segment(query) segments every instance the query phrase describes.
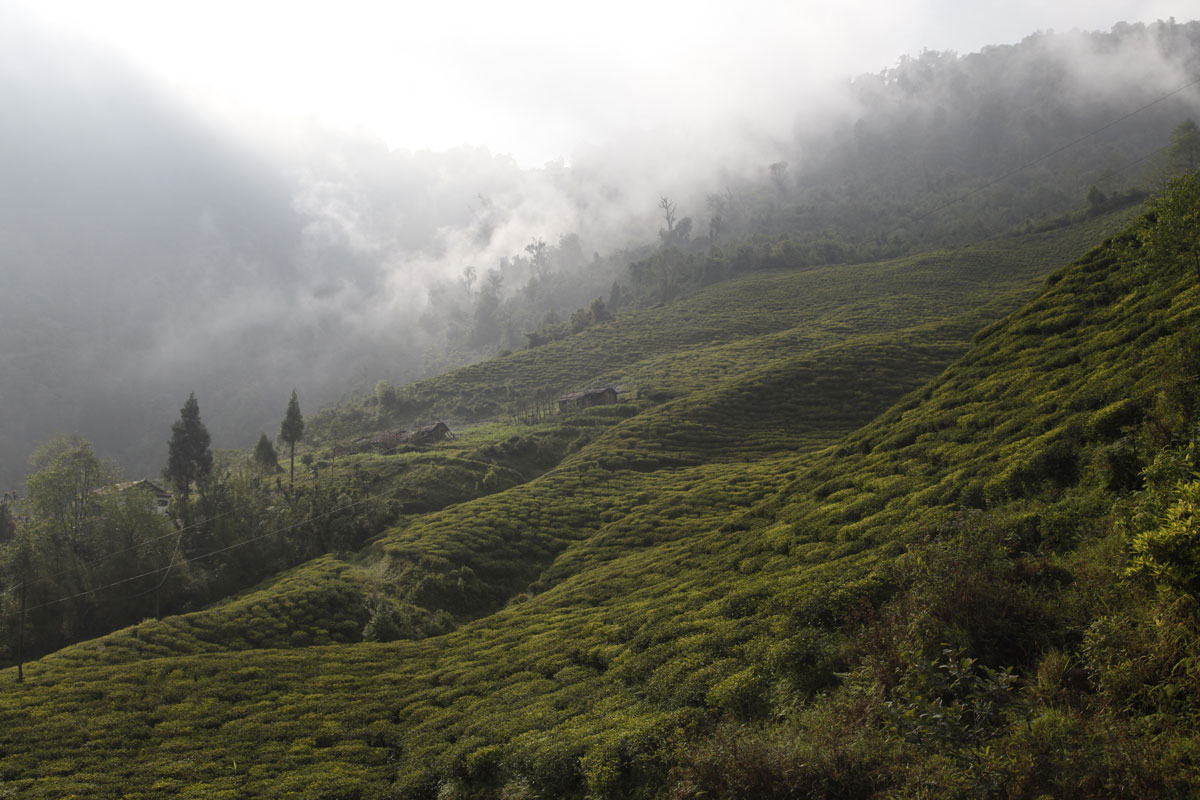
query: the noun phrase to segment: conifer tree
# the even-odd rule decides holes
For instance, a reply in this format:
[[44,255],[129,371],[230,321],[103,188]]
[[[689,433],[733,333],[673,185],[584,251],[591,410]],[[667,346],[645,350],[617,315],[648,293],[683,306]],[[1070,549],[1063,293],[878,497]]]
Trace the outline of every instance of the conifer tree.
[[299,405],[296,392],[294,388],[284,418],[281,424],[280,435],[281,440],[290,446],[290,481],[294,482],[294,455],[296,443],[302,439],[304,424]]
[[255,462],[265,469],[274,472],[278,470],[278,458],[274,447],[265,433],[262,433],[254,451]]
[[181,410],[179,420],[172,424],[172,435],[169,443],[168,463],[164,474],[181,499],[186,519],[191,483],[205,479],[210,474],[213,462],[210,435],[200,418],[197,400],[192,392]]

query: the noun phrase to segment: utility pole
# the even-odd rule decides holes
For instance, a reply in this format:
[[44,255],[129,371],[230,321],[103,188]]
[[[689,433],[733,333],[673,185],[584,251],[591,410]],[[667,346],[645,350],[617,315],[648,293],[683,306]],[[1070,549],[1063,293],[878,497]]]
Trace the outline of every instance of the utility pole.
[[23,683],[23,642],[25,626],[26,600],[26,584],[23,580],[20,586],[20,601],[21,605],[20,618],[18,632],[18,644],[17,648],[18,670],[17,683]]

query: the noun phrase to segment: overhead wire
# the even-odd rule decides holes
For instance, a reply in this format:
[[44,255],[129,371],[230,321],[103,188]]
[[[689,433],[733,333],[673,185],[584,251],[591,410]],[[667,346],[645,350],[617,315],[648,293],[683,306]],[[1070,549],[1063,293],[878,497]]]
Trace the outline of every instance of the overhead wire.
[[77,562],[70,567],[48,575],[40,576],[29,581],[16,584],[0,591],[0,596],[7,595],[21,587],[54,580],[65,575],[77,573],[128,552],[142,548],[160,540],[168,538],[199,527],[233,513],[238,509],[229,509],[206,519],[152,538],[93,559],[81,562]]
[[[103,591],[168,570],[177,564],[181,566],[192,563],[250,544],[268,537],[284,533],[340,512],[385,496],[392,492],[384,491],[359,499],[290,525],[263,533],[245,540],[237,542],[176,562],[173,557],[168,565],[150,570],[102,585],[44,602],[26,609],[26,613]],[[10,612],[0,616],[0,618],[9,618],[19,616],[21,612]],[[141,592],[136,598],[149,592]]]

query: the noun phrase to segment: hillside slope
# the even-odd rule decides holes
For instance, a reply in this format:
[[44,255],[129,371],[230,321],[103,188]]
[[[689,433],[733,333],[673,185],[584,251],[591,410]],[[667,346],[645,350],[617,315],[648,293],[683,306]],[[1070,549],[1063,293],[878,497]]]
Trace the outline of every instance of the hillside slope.
[[[1011,237],[953,251],[854,267],[774,273],[740,279],[655,311],[626,315],[565,341],[509,357],[496,364],[471,367],[414,387],[411,397],[425,397],[433,408],[479,404],[494,408],[500,392],[487,382],[489,368],[509,377],[505,392],[516,386],[569,386],[595,363],[624,364],[613,376],[637,402],[525,426],[480,426],[417,470],[405,469],[413,455],[346,459],[339,473],[347,486],[372,485],[408,514],[366,554],[302,566],[286,579],[207,611],[158,622],[152,621],[60,654],[57,658],[121,660],[139,652],[161,654],[357,641],[366,624],[377,617],[388,638],[420,636],[496,610],[515,595],[559,579],[579,557],[569,549],[593,536],[619,552],[619,542],[662,540],[684,515],[701,524],[761,497],[776,485],[774,477],[745,480],[750,465],[765,459],[759,475],[785,475],[797,457],[836,441],[932,376],[964,350],[971,334],[1018,302],[1013,289],[1029,292],[1029,277],[1062,252],[1081,252],[1088,237],[1121,219],[1119,215],[1048,233]],[[446,507],[415,502],[439,483]],[[389,415],[373,395],[368,409],[382,425]],[[533,471],[523,462],[538,452],[545,463]]]
[[[40,662],[0,700],[0,776],[22,796],[340,797],[747,796],[914,794],[937,778],[960,780],[966,793],[1008,773],[1032,797],[1066,773],[1018,761],[1034,748],[1026,738],[1007,767],[980,746],[1018,721],[1073,737],[1069,709],[1051,723],[998,701],[978,715],[961,748],[922,739],[924,728],[889,722],[885,707],[922,713],[915,673],[926,658],[936,676],[949,670],[936,653],[942,642],[985,663],[991,673],[953,665],[982,696],[1000,684],[988,674],[1041,675],[1049,651],[1071,652],[1096,616],[1084,603],[1039,616],[1062,585],[1121,596],[1075,554],[1094,547],[1111,504],[1137,480],[1144,452],[1124,453],[1121,442],[1138,420],[1164,422],[1173,414],[1150,401],[1191,385],[1169,366],[1176,351],[1195,352],[1200,300],[1191,261],[1148,251],[1145,221],[1052,276],[1031,303],[980,333],[967,353],[936,378],[973,319],[913,320],[777,357],[726,381],[698,381],[693,391],[609,426],[547,473],[521,486],[413,520],[385,534],[371,555],[407,577],[406,600],[477,618],[446,634],[418,641],[143,658],[113,665],[87,664],[86,645]],[[1171,729],[1174,772],[1159,776],[1159,789],[1196,775],[1194,731]],[[1120,793],[1120,778],[1166,757],[1150,749],[1076,794]],[[740,410],[763,425],[725,436],[718,428]],[[995,547],[975,562],[943,545],[951,540]],[[775,446],[770,431],[797,429],[833,408],[828,420]],[[992,587],[984,602],[973,629],[954,617]],[[946,562],[976,569],[964,588]],[[869,423],[893,398],[934,378]],[[865,423],[834,447],[815,448]]]

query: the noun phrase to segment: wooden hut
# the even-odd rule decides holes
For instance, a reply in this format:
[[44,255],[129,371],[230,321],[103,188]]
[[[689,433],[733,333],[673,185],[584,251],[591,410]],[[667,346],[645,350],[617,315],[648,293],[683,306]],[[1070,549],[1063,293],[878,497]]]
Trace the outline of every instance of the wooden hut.
[[170,492],[158,485],[148,480],[138,480],[119,483],[97,488],[93,491],[98,494],[110,494],[115,493],[122,494],[131,490],[142,490],[148,492],[152,497],[152,508],[161,514],[166,514],[172,497]]
[[408,434],[406,444],[418,446],[427,446],[441,441],[448,438],[454,438],[447,424],[440,421],[416,429]]
[[618,394],[615,388],[609,386],[604,388],[592,389],[569,393],[558,398],[558,407],[560,414],[589,407],[599,405],[615,404],[618,400]]

